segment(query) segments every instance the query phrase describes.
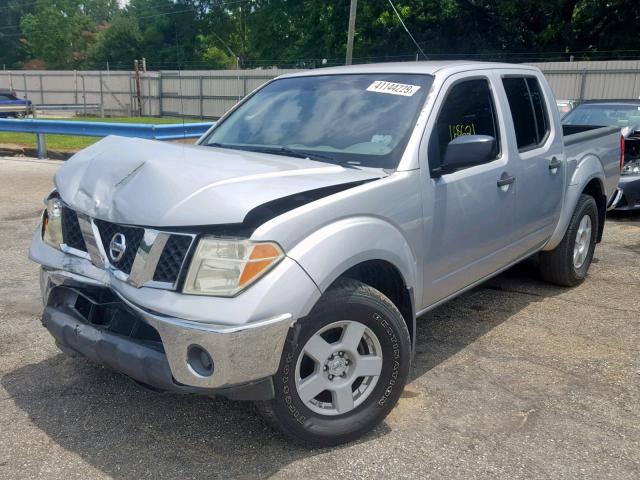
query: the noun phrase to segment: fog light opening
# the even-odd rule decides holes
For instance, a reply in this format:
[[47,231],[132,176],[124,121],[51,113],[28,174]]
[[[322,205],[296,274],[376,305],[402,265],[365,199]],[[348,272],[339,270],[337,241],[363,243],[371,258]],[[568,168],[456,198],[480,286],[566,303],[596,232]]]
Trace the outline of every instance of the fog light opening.
[[187,351],[187,364],[191,371],[195,374],[202,377],[207,377],[211,376],[214,370],[214,365],[211,355],[204,349],[197,345],[191,345]]

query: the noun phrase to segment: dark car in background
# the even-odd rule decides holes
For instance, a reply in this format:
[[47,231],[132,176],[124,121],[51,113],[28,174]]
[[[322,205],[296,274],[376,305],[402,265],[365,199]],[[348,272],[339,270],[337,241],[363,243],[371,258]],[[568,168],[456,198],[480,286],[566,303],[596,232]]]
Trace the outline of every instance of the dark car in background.
[[0,89],[0,118],[5,118],[9,117],[18,118],[23,118],[26,114],[32,105],[32,101],[25,99],[21,99],[17,96],[15,91],[8,89]]
[[615,210],[631,210],[640,209],[640,100],[592,100],[580,104],[563,117],[563,125],[576,126],[617,126],[621,128],[624,141],[624,164],[619,185],[622,195]]

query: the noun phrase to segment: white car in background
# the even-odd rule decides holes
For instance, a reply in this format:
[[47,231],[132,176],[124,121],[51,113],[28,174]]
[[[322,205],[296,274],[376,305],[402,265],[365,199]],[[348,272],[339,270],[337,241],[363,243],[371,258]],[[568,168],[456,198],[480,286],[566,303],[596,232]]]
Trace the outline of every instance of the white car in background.
[[576,102],[573,100],[556,100],[556,103],[559,111],[561,115],[564,115],[571,111],[576,105]]

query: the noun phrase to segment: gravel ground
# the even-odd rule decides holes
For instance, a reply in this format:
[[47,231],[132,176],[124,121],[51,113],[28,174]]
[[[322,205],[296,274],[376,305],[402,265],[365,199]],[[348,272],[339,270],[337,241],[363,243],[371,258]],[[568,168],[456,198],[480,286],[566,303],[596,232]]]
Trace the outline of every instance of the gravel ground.
[[543,284],[528,261],[421,318],[412,378],[398,406],[381,426],[357,443],[333,449],[308,450],[293,446],[266,427],[249,403],[147,392],[122,376],[78,358],[73,360],[60,353],[39,321],[40,306],[36,265],[26,260],[30,239],[57,163],[0,158],[0,478],[94,479],[111,478],[327,478],[549,478],[640,479],[640,214],[617,216],[608,221],[603,243],[598,246],[588,280],[571,291]]

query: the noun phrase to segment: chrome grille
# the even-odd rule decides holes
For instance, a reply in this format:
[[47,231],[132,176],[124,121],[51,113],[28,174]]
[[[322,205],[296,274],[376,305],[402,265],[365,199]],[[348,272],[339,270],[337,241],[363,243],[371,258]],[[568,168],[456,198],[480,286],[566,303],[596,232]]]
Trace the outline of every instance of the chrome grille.
[[81,251],[86,252],[87,250],[86,244],[81,231],[76,212],[63,205],[61,223],[64,242],[67,246]]
[[[110,265],[119,279],[138,287],[145,286],[167,289],[175,289],[195,238],[196,234],[163,232],[155,229],[119,224],[98,219],[92,219],[63,205],[62,227],[65,244],[73,249],[88,253],[85,258],[90,258],[93,264],[103,269]],[[122,234],[127,242],[122,258],[115,260],[110,254],[110,243],[117,233]],[[74,250],[67,250],[68,253],[74,254]]]
[[183,235],[177,235],[175,234],[170,236],[164,248],[156,268],[153,279],[154,281],[163,282],[175,283],[178,279],[181,269],[192,241],[192,237]]
[[[139,247],[145,232],[145,228],[137,227],[125,226],[97,219],[94,220],[100,234],[100,239],[105,252],[110,263],[116,268],[124,273],[129,274],[133,265]],[[120,260],[115,261],[109,256],[110,243],[112,239],[117,233],[121,233],[126,238],[126,247],[124,255]]]

